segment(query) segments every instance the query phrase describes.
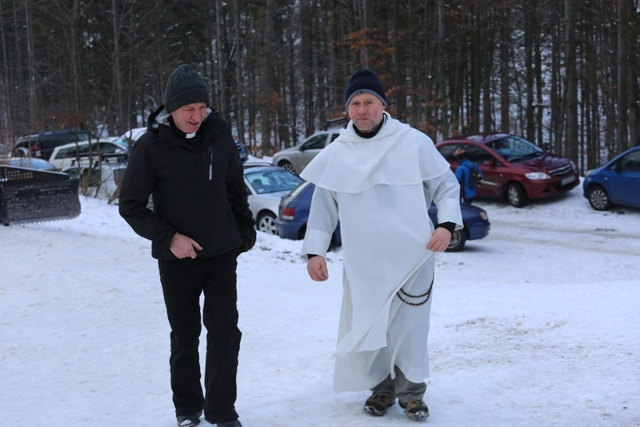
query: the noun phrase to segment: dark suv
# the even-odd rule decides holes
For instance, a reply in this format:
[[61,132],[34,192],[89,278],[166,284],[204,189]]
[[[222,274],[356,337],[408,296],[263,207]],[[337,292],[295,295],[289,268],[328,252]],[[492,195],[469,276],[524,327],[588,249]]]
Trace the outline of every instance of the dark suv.
[[459,164],[453,153],[458,149],[463,147],[471,160],[479,165],[483,175],[483,180],[478,190],[478,197],[506,199],[512,206],[521,207],[531,200],[548,198],[568,192],[579,185],[579,175],[576,165],[569,159],[557,156],[518,136],[497,133],[462,136],[436,144],[437,149],[449,162],[454,172]]
[[29,156],[40,157],[48,161],[52,152],[58,146],[73,142],[86,141],[90,140],[97,141],[97,137],[87,131],[73,130],[64,130],[60,131],[52,131],[29,135],[21,136],[14,145],[13,152],[13,156]]

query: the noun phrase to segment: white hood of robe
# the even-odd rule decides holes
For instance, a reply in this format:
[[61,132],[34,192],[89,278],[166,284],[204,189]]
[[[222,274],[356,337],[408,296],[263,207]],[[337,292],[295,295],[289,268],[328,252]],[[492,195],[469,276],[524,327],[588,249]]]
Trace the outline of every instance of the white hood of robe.
[[[321,151],[303,171],[300,176],[320,187],[333,191],[349,193],[357,193],[377,184],[398,185],[406,185],[417,184],[439,176],[450,170],[450,165],[436,150],[432,140],[426,135],[391,117],[384,112],[386,122],[375,137],[370,139],[360,137],[353,129],[353,121],[349,123],[334,142]],[[407,158],[416,160],[408,162]]]

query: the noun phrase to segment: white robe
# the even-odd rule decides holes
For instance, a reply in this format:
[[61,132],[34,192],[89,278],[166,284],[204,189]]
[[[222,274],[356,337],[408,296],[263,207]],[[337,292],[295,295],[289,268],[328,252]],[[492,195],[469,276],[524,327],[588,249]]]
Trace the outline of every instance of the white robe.
[[[394,378],[394,366],[398,366],[411,382],[423,382],[429,375],[427,345],[431,301],[419,306],[406,304],[396,295],[401,289],[409,295],[423,295],[430,287],[433,280],[435,256],[425,248],[434,228],[428,216],[428,209],[433,199],[438,209],[438,222],[455,222],[457,229],[462,227],[459,199],[459,186],[445,159],[437,152],[431,139],[422,133],[384,114],[386,122],[377,135],[371,139],[361,138],[354,132],[351,124],[303,170],[301,177],[316,184],[302,253],[325,256],[336,222],[340,221],[343,246],[344,289],[336,353],[334,388],[338,391],[362,391],[374,387],[390,374]],[[414,299],[401,295],[406,300],[416,303],[425,299]]]

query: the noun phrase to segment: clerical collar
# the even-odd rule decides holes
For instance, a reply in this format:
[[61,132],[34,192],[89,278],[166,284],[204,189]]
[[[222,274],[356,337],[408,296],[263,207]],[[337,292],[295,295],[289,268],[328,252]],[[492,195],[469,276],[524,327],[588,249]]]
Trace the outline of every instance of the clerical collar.
[[186,139],[191,139],[195,137],[196,136],[196,132],[192,133],[185,133],[177,127],[174,121],[172,116],[168,116],[168,121],[173,129]]

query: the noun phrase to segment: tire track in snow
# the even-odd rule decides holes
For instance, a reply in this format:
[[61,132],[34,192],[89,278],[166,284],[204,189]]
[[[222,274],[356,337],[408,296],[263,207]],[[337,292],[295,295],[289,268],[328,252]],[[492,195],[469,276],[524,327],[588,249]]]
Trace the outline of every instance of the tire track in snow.
[[611,227],[604,226],[600,228],[570,227],[565,227],[547,224],[543,222],[521,221],[510,221],[490,219],[491,225],[490,238],[503,241],[520,242],[524,244],[550,244],[571,249],[600,253],[612,254],[616,253],[640,257],[640,233],[621,230]]

